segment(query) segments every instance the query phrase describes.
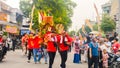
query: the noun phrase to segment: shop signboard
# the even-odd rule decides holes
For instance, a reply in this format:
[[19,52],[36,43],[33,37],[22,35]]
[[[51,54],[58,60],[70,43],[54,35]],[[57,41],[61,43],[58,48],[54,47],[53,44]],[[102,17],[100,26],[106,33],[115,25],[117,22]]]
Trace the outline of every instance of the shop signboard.
[[26,33],[29,34],[30,32],[30,30],[23,29],[20,31],[20,35],[22,35]]
[[4,21],[7,22],[8,21],[7,18],[7,14],[2,12],[0,12],[0,21]]
[[6,30],[5,28],[6,32],[7,32],[16,34],[18,31],[17,27],[15,26],[6,26]]

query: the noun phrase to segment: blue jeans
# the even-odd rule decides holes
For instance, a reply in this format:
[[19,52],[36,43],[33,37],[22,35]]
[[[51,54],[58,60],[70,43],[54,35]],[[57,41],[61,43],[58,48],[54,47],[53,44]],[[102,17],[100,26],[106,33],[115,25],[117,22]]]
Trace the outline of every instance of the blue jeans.
[[[40,60],[42,56],[40,52],[40,48],[38,49],[33,49],[34,58],[34,62],[40,62]],[[38,59],[37,57],[38,55]]]
[[47,55],[47,50],[45,49],[43,49],[44,53],[44,58],[46,63],[47,63],[48,53]]

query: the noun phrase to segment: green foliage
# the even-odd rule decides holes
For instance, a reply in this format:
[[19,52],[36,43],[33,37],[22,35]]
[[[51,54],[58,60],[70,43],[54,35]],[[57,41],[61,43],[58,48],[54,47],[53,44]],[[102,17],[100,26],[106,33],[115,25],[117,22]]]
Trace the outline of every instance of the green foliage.
[[38,11],[39,10],[35,9],[33,15],[33,24],[32,29],[36,30],[36,29],[40,30],[37,28],[41,28],[40,27],[38,20]]
[[59,23],[64,25],[65,29],[67,30],[69,26],[70,26],[72,22],[70,18],[73,14],[73,10],[72,12],[73,8],[77,5],[75,3],[70,0],[34,0],[34,3],[37,9],[44,11],[49,15],[54,17],[54,23],[57,24]]
[[77,33],[74,31],[70,31],[69,34],[71,36],[73,36]]
[[[77,5],[73,2],[71,1],[73,0],[33,0],[33,4],[30,4],[30,0],[21,0],[20,3],[20,8],[23,12],[26,17],[29,17],[30,14],[32,9],[32,5],[35,5],[36,9],[39,10],[44,11],[48,14],[46,15],[53,16],[54,20],[54,23],[57,24],[63,24],[63,25],[65,28],[66,31],[71,25],[72,22],[70,18],[73,14],[73,8]],[[34,13],[34,17],[35,17],[33,20],[34,24],[33,28],[36,29],[38,29],[39,25],[38,27],[38,20],[37,16],[38,18],[37,11],[34,11],[37,13]]]
[[106,32],[110,32],[114,30],[116,25],[115,26],[115,21],[111,18],[109,17],[111,16],[104,14],[106,15],[103,15],[102,21],[101,25],[100,25],[102,30],[106,33]]
[[30,4],[30,0],[20,0],[20,8],[22,11],[25,17],[29,17],[31,12],[32,6],[32,4]]
[[94,24],[93,27],[93,29],[94,31],[98,31],[98,24]]

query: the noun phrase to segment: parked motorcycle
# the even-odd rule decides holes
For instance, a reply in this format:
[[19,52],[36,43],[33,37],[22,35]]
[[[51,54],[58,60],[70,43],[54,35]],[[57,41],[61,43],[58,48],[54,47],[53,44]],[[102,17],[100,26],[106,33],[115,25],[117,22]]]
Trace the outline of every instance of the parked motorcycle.
[[108,63],[109,68],[120,68],[120,56],[119,55],[111,54],[113,53],[110,54],[109,52],[109,56]]
[[0,61],[2,61],[3,57],[3,50],[2,43],[0,43]]

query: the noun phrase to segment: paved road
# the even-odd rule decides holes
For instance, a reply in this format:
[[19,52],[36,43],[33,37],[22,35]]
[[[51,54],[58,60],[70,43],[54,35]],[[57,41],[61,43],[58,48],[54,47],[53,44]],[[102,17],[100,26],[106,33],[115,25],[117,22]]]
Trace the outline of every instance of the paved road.
[[[16,50],[15,52],[9,51],[7,55],[7,58],[4,60],[2,60],[4,61],[0,63],[0,68],[48,68],[48,64],[44,64],[44,59],[41,60],[41,64],[34,64],[33,60],[31,60],[31,63],[27,63],[27,57],[22,55],[21,50]],[[67,63],[67,68],[87,68],[87,64],[84,63],[80,64],[76,64],[72,63],[73,57],[73,53],[69,53]],[[53,68],[60,68],[59,65],[61,61],[60,62],[60,58],[59,54],[57,54],[55,60],[55,64],[54,62]]]

